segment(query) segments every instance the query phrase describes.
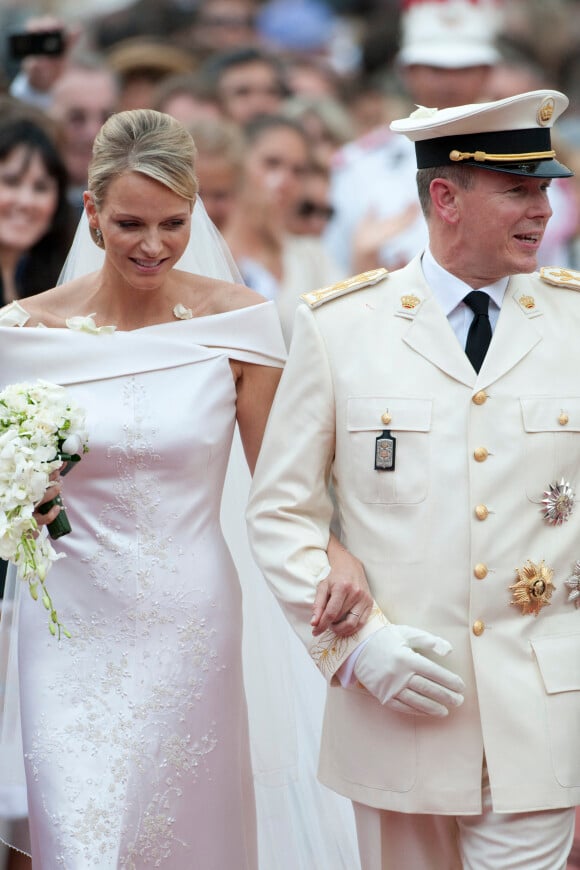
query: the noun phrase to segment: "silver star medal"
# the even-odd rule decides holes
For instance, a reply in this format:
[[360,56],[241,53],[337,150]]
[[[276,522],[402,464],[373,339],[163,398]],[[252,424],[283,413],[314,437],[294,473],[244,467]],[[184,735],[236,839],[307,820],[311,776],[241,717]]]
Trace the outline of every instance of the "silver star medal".
[[577,609],[580,607],[580,561],[576,561],[572,575],[564,581],[566,586],[570,589],[567,601],[573,603]]
[[559,525],[568,520],[574,507],[575,495],[570,483],[562,478],[559,483],[555,482],[550,484],[548,490],[544,491],[544,498],[542,499],[543,509],[543,517],[550,525]]

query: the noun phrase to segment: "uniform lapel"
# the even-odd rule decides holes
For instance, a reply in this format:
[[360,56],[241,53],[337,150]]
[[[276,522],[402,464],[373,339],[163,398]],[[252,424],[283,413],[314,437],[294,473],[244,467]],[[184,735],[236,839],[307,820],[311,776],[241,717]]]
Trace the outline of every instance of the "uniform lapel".
[[498,380],[517,365],[542,339],[540,324],[543,314],[540,302],[529,295],[529,284],[517,276],[509,282],[491,344],[479,374],[477,386],[483,389]]
[[[446,317],[435,299],[425,287],[424,282],[421,289],[427,294],[420,307],[411,319],[410,328],[403,337],[406,344],[434,365],[456,380],[470,387],[475,384],[476,374]],[[406,316],[399,311],[398,316]]]

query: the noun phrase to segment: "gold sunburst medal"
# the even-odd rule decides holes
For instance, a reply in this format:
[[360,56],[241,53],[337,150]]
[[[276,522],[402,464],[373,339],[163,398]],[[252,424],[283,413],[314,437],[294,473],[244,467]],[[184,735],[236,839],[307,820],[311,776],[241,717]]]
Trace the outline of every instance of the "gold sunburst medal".
[[517,581],[508,588],[513,592],[511,604],[519,606],[523,615],[531,614],[537,616],[542,608],[550,605],[550,600],[555,587],[552,582],[553,570],[547,566],[543,560],[538,564],[528,560],[522,568],[516,569]]

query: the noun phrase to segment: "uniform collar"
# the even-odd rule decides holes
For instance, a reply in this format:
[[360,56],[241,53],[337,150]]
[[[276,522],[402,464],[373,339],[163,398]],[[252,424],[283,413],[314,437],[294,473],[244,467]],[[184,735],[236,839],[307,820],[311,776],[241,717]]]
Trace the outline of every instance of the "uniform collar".
[[[422,256],[422,268],[425,279],[442,310],[447,317],[462,302],[464,297],[474,289],[443,268],[434,258],[428,246]],[[509,280],[509,276],[484,287],[478,288],[487,293],[495,304],[500,310]]]

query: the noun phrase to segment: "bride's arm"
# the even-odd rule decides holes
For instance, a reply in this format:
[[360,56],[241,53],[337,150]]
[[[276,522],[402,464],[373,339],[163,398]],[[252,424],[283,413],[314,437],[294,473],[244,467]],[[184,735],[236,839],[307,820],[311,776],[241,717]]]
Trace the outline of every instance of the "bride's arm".
[[322,635],[328,628],[341,637],[349,637],[366,623],[371,613],[374,604],[362,563],[342,545],[331,531],[327,552],[331,570],[327,577],[318,584],[311,622],[314,636]]
[[[331,570],[327,577],[320,582],[317,588],[312,617],[313,635],[319,635],[329,628],[342,637],[351,636],[368,620],[373,602],[362,564],[331,533],[327,550]],[[236,383],[237,399],[237,417],[241,438],[249,468],[253,474],[270,409],[282,369],[248,363],[232,362],[232,369]]]

